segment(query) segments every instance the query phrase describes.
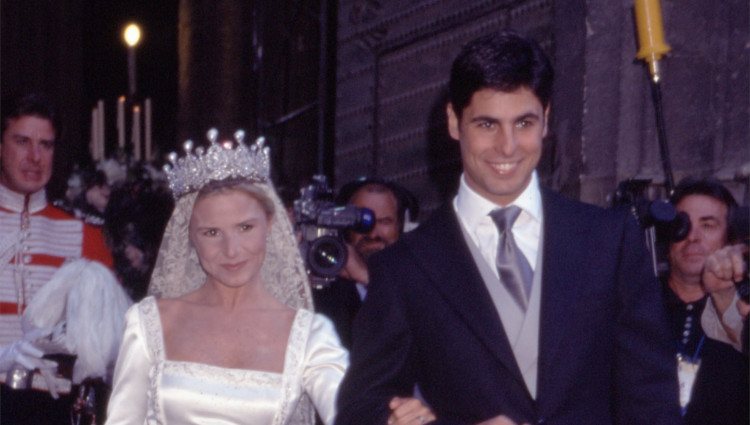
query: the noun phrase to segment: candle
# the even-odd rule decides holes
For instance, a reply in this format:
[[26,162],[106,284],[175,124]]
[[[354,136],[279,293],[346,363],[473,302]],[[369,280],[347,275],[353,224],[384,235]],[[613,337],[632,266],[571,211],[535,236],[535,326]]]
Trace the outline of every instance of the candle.
[[125,146],[125,97],[121,95],[118,99],[117,108],[117,120],[118,142],[118,146],[120,150],[124,150]]
[[634,6],[640,50],[637,53],[636,57],[649,63],[650,72],[654,78],[658,79],[658,62],[664,55],[670,51],[670,47],[665,42],[664,37],[660,4],[659,0],[635,0]]
[[132,136],[133,152],[134,159],[139,162],[141,158],[141,147],[140,114],[140,108],[137,104],[133,108]]
[[97,154],[96,150],[98,135],[97,124],[98,126],[98,118],[97,109],[93,107],[91,115],[91,127],[90,144],[89,148],[91,157],[95,161],[97,160],[96,156]]
[[105,151],[105,124],[104,115],[105,111],[104,106],[104,101],[99,99],[98,104],[98,124],[97,128],[99,132],[98,142],[99,140],[97,155],[98,153],[97,159],[103,159]]
[[144,128],[145,150],[145,160],[149,162],[152,158],[152,137],[151,118],[152,111],[150,98],[146,98],[144,106]]

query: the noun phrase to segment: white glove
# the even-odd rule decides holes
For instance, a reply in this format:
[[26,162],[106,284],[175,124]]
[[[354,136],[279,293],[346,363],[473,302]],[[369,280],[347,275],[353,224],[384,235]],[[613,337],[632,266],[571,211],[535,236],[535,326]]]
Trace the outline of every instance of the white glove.
[[19,365],[27,370],[32,371],[38,369],[45,380],[50,393],[54,399],[58,398],[55,374],[57,367],[57,363],[51,360],[43,359],[44,352],[36,347],[30,342],[26,340],[18,340],[9,345],[0,348],[0,372],[6,372],[11,370]]
[[65,322],[61,322],[50,328],[34,328],[27,330],[24,335],[24,339],[33,343],[35,347],[46,353],[67,354],[72,354],[67,346]]

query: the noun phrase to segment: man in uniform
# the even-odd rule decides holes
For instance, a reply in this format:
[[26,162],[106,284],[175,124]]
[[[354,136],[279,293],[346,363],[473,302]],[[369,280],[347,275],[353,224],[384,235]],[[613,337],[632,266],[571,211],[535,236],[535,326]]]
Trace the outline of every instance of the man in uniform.
[[[83,258],[99,261],[108,267],[112,267],[112,259],[100,230],[84,223],[50,204],[44,190],[51,177],[55,151],[60,149],[60,126],[57,114],[47,99],[38,94],[28,94],[3,105],[2,136],[0,147],[0,375],[8,379],[14,371],[40,369],[48,373],[56,364],[40,357],[44,354],[33,342],[39,335],[24,335],[22,328],[22,313],[38,292],[67,260]],[[49,379],[41,389],[13,389],[10,381],[2,385],[0,416],[3,422],[23,424],[66,423],[70,420],[70,408],[77,394],[57,395],[58,388]]]

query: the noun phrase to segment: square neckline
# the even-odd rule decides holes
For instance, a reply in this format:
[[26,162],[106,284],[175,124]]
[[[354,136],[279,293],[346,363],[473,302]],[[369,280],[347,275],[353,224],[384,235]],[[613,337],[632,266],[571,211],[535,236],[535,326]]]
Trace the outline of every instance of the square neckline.
[[297,333],[301,331],[302,311],[306,309],[299,308],[295,310],[294,316],[284,350],[284,363],[280,372],[267,370],[255,369],[248,369],[228,367],[207,363],[185,360],[174,360],[167,358],[165,339],[162,323],[162,320],[157,300],[153,295],[148,297],[152,299],[154,309],[155,321],[154,319],[155,330],[159,337],[153,339],[159,346],[158,352],[161,353],[158,360],[162,362],[166,365],[187,366],[194,366],[205,371],[212,371],[234,374],[239,373],[253,375],[277,376],[281,377],[285,375],[291,365],[290,345]]

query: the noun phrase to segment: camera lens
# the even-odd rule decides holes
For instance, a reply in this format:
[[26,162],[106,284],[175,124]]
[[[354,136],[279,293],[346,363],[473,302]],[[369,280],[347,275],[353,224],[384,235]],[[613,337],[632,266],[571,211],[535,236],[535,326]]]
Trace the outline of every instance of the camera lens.
[[312,272],[320,276],[327,277],[332,277],[336,276],[346,263],[347,257],[347,252],[346,247],[342,241],[335,237],[329,235],[325,235],[314,240],[309,247],[307,261]]
[[355,223],[352,227],[354,231],[361,233],[366,233],[370,232],[373,228],[376,220],[374,212],[370,209],[366,208],[356,208],[357,215],[357,219]]

